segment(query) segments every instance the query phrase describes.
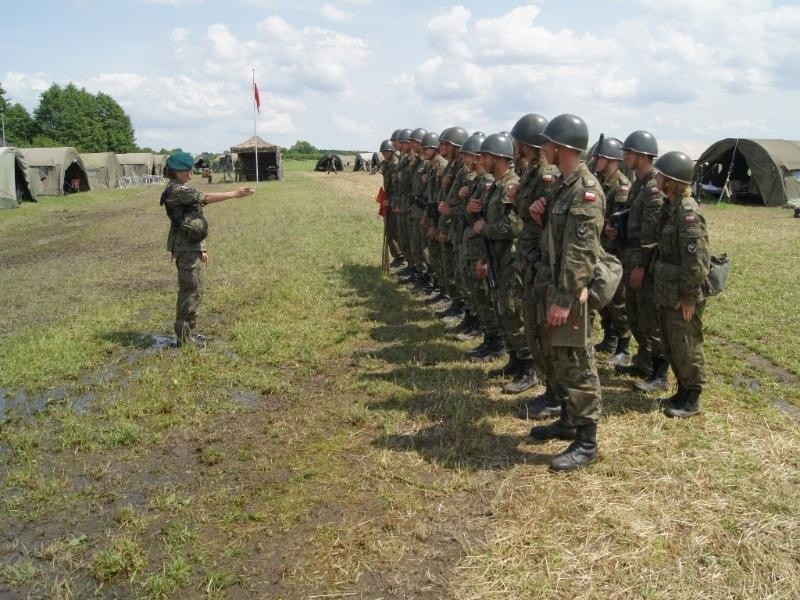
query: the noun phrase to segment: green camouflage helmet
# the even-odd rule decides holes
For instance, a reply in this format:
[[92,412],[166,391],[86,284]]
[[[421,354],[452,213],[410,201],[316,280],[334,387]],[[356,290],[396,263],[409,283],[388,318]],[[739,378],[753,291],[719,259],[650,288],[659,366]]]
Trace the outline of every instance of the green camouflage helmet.
[[392,141],[394,141],[398,139],[399,133],[403,130],[399,129],[396,129],[391,135],[389,139]]
[[469,137],[461,146],[461,152],[474,155],[479,155],[480,153],[481,146],[486,136],[481,132],[476,132]]
[[395,152],[395,148],[391,140],[383,140],[381,143],[380,148],[380,152],[388,151],[391,152]]
[[422,148],[431,148],[438,149],[440,137],[437,133],[433,132],[427,132],[422,139],[421,144]]
[[496,156],[510,159],[514,159],[514,152],[513,143],[510,137],[499,133],[495,133],[486,137],[481,144],[480,149],[481,154],[487,153]]
[[439,137],[442,142],[451,144],[460,148],[460,147],[469,136],[468,132],[463,127],[450,127],[443,132],[443,135]]
[[423,128],[416,128],[410,133],[409,140],[413,141],[422,142],[423,138],[427,132],[427,130]]
[[626,139],[622,146],[622,150],[631,151],[655,157],[658,156],[658,147],[656,139],[651,133],[643,130],[637,130],[630,134]]
[[180,224],[180,232],[187,241],[191,243],[198,243],[202,241],[207,237],[208,231],[208,224],[204,216],[198,212],[192,212],[183,218]]
[[539,149],[545,140],[542,133],[548,122],[547,118],[535,113],[530,113],[520,118],[511,130],[511,134],[514,140]]
[[584,120],[577,116],[572,114],[562,114],[554,118],[548,122],[542,133],[543,137],[547,140],[557,145],[581,151],[585,151],[588,145],[588,128]]
[[594,154],[598,156],[613,160],[617,160],[619,161],[623,160],[622,142],[618,139],[613,137],[605,137],[602,144],[595,150],[593,147],[593,153],[590,153],[590,157]]
[[694,163],[688,155],[679,151],[670,151],[658,158],[653,165],[662,175],[671,179],[687,184],[691,184],[694,172]]
[[409,142],[412,131],[409,129],[403,129],[398,133],[398,137],[397,140],[401,142]]

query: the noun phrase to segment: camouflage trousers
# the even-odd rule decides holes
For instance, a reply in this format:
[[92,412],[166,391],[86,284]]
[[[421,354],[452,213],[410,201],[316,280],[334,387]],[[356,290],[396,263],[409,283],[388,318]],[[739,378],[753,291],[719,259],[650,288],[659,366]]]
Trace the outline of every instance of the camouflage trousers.
[[411,249],[409,223],[408,224],[409,216],[408,212],[396,213],[397,219],[397,237],[401,252],[411,266]]
[[602,406],[601,388],[597,370],[594,348],[589,339],[584,348],[577,347],[552,347],[547,350],[551,367],[547,373],[548,381],[557,395],[565,399],[567,418],[570,424],[578,426],[599,422]]
[[466,307],[472,312],[476,312],[472,304],[466,261],[465,260],[465,248],[463,242],[463,232],[456,232],[455,237],[451,238],[451,242],[453,249],[453,257],[455,284],[456,288],[459,290],[459,294]]
[[410,243],[410,255],[406,255],[407,261],[421,271],[425,269],[425,260],[424,251],[426,243],[425,238],[420,228],[420,224],[421,218],[416,216],[411,212],[408,219],[408,224]]
[[178,252],[175,257],[178,277],[178,290],[176,306],[176,317],[174,327],[175,332],[179,340],[184,341],[188,338],[189,330],[195,327],[198,309],[202,298],[203,288],[202,252]]
[[495,309],[493,305],[487,280],[485,279],[478,279],[475,273],[475,268],[478,262],[477,258],[470,258],[465,256],[464,261],[465,267],[468,277],[472,307],[480,319],[485,335],[489,337],[499,337],[501,333]]
[[403,253],[400,247],[398,225],[398,214],[394,213],[390,209],[385,218],[385,223],[387,243],[390,254],[394,260],[403,256]]
[[441,289],[442,274],[441,245],[436,241],[425,237],[427,253],[426,261],[432,274],[438,280]]
[[600,312],[602,326],[603,330],[619,338],[630,338],[631,332],[628,321],[628,316],[626,306],[626,286],[621,282],[617,289],[611,302],[604,308]]
[[683,389],[701,391],[706,382],[705,371],[705,359],[703,345],[702,316],[705,305],[704,301],[697,304],[695,313],[690,321],[685,321],[679,308],[658,306],[658,313],[661,330],[663,334],[663,345],[666,358],[670,364],[679,384]]
[[648,373],[652,372],[652,357],[663,357],[663,350],[659,322],[654,295],[654,280],[652,274],[645,274],[640,290],[633,290],[628,284],[630,273],[626,272],[624,276],[626,287],[625,291],[626,309],[630,328],[638,344],[638,349],[633,361],[634,365],[643,372]]
[[440,287],[443,287],[448,295],[454,300],[462,300],[460,290],[456,285],[456,266],[454,249],[452,243],[450,241],[440,244],[441,260],[441,272]]
[[494,272],[497,285],[498,319],[508,351],[516,353],[518,358],[528,360],[530,356],[522,315],[522,280],[516,269],[510,265],[505,267],[495,269]]

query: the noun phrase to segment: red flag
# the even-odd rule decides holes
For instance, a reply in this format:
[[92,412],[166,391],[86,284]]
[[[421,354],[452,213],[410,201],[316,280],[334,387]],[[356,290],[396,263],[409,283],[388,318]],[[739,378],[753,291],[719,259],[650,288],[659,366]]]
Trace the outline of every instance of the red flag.
[[385,218],[389,211],[389,199],[383,187],[381,187],[376,197],[376,201],[380,204],[379,211],[378,215]]
[[258,111],[260,115],[260,98],[258,88],[256,83],[255,82],[253,83],[254,89],[254,98],[257,110],[259,110]]

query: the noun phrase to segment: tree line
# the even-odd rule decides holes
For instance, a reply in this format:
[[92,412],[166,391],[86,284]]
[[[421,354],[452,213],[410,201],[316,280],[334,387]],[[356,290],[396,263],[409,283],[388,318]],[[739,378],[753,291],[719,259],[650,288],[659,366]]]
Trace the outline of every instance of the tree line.
[[117,153],[136,152],[135,134],[130,118],[121,107],[110,95],[100,92],[93,94],[71,83],[63,87],[54,83],[41,94],[38,105],[32,115],[19,103],[10,103],[6,98],[5,90],[0,85],[0,110],[3,114],[5,130],[5,145],[21,147],[55,147],[68,146],[76,148],[80,152],[113,152]]

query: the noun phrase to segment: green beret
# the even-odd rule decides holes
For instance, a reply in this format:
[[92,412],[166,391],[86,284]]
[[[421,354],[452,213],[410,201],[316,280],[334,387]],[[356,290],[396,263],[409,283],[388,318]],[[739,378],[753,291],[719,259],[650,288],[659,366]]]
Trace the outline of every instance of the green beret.
[[168,157],[166,165],[174,171],[184,171],[192,169],[194,162],[192,155],[186,152],[178,152]]

